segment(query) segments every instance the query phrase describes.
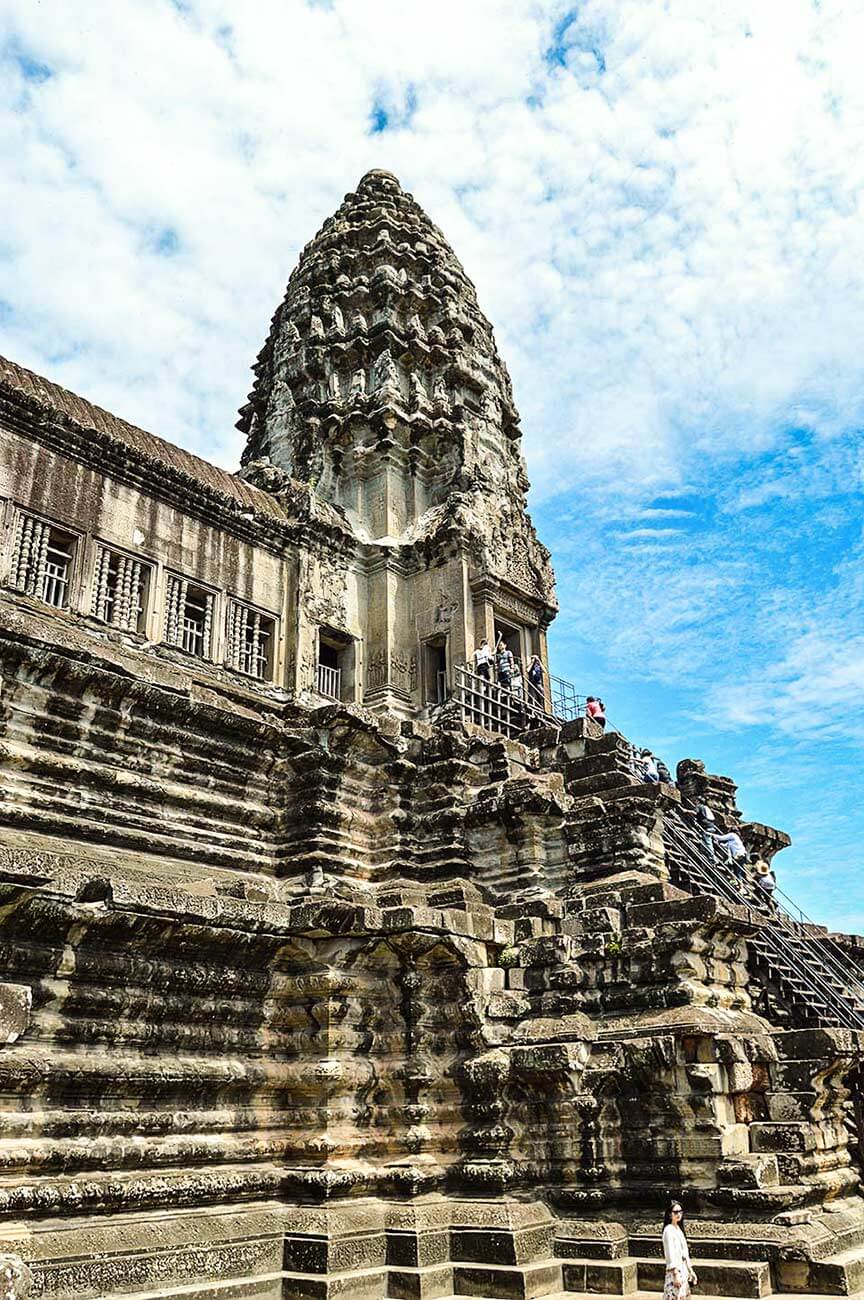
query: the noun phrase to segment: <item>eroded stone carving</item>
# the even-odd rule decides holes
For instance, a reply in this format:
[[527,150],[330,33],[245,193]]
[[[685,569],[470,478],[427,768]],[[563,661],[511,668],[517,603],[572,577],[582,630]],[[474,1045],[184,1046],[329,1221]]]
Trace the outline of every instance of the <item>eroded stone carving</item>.
[[32,1275],[30,1269],[19,1256],[4,1253],[0,1253],[0,1297],[4,1300],[26,1300],[31,1295],[32,1283]]

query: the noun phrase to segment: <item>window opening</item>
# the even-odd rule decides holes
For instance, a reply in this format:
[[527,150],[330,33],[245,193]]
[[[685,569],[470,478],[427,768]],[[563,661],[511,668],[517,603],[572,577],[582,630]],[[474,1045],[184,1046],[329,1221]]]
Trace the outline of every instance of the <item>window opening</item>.
[[275,620],[240,602],[231,601],[229,605],[228,644],[228,663],[233,669],[260,680],[272,680],[275,637]]
[[427,702],[433,704],[443,704],[448,698],[448,683],[446,641],[443,639],[426,643],[425,678],[425,685]]
[[319,635],[319,640],[316,687],[319,693],[335,700],[341,700],[342,678],[342,648],[329,641]]
[[499,638],[503,638],[506,646],[511,652],[516,660],[521,663],[522,651],[520,630],[506,624],[496,622],[495,631],[496,647],[498,642]]
[[21,514],[19,520],[11,576],[11,585],[53,607],[62,608],[69,605],[69,588],[76,543],[73,535],[33,516]]
[[165,639],[169,644],[174,645],[198,657],[211,658],[213,618],[215,599],[214,594],[174,575],[168,575],[167,584]]
[[147,590],[149,586],[150,566],[143,564],[138,560],[99,545],[97,552],[91,608],[94,617],[122,630],[143,633]]

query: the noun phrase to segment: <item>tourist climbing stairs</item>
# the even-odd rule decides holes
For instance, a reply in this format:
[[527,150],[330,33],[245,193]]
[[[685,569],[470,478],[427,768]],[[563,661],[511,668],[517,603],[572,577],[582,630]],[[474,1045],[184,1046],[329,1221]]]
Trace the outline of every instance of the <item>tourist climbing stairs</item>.
[[731,865],[714,858],[693,815],[678,809],[666,820],[666,847],[672,882],[691,893],[709,893],[758,912],[766,924],[750,941],[754,973],[766,989],[774,990],[780,1003],[787,1008],[794,1026],[822,1026],[864,1030],[864,978],[857,967],[825,930],[806,919],[795,919],[776,896],[772,906],[751,881],[737,879]]

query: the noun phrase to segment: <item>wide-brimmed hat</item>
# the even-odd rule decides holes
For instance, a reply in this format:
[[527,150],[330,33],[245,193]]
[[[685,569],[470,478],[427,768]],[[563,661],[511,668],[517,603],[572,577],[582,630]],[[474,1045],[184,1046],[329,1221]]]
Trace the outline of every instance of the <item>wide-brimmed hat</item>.
[[756,872],[761,875],[767,875],[770,871],[770,867],[765,861],[758,861],[755,865]]

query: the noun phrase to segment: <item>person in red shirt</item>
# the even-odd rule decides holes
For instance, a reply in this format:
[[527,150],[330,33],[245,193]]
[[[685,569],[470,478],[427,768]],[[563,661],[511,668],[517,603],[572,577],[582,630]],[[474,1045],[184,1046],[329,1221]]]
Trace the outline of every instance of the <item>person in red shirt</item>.
[[602,700],[595,697],[587,697],[586,704],[586,715],[591,718],[598,724],[601,729],[605,728],[606,723],[605,706]]

